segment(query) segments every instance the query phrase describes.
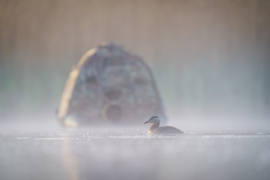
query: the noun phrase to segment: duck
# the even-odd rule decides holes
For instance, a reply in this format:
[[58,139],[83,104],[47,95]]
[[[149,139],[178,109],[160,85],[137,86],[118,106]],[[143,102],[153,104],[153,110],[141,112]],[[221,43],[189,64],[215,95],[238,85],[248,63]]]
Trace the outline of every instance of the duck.
[[144,123],[144,124],[151,123],[152,123],[152,126],[149,128],[148,133],[148,134],[153,135],[169,135],[167,134],[172,135],[183,134],[184,132],[174,127],[170,126],[163,126],[159,127],[160,123],[160,120],[158,116],[152,116],[149,120]]

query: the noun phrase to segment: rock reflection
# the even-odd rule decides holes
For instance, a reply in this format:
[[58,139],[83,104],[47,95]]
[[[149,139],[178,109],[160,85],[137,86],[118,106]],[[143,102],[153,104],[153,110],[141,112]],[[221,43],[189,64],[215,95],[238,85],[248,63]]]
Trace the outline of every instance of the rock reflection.
[[64,139],[66,140],[62,140],[62,150],[63,164],[64,168],[68,178],[66,179],[73,180],[79,180],[79,177],[77,164],[76,159],[73,154],[71,150],[69,140],[68,140]]

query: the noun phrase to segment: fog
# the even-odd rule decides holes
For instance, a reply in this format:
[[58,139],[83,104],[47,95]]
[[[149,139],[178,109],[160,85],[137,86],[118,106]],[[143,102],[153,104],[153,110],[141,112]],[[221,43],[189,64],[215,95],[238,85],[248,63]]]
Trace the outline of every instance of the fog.
[[[270,155],[269,157],[270,107],[270,2],[266,0],[172,0],[164,1],[154,0],[146,1],[102,0],[56,1],[48,0],[40,1],[0,0],[0,179],[269,179]],[[148,137],[147,132],[149,126],[142,124],[149,119],[139,119],[135,128],[128,126],[65,128],[60,125],[55,113],[59,106],[65,83],[72,68],[88,50],[96,47],[103,42],[115,42],[123,46],[129,51],[141,57],[152,71],[168,120],[166,124],[180,129],[186,133],[179,137]]]

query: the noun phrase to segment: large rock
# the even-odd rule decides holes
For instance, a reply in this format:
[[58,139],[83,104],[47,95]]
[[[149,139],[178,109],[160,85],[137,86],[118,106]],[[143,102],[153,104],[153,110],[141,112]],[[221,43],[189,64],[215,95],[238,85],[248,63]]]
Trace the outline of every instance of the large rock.
[[74,66],[66,82],[66,83],[58,111],[58,117],[61,123],[67,126],[71,126],[97,124],[117,124],[128,125],[141,124],[147,120],[151,116],[156,115],[160,116],[163,121],[165,121],[165,115],[160,97],[151,72],[142,59],[125,50],[120,46],[113,43],[110,43],[88,51],[83,56],[76,66]]

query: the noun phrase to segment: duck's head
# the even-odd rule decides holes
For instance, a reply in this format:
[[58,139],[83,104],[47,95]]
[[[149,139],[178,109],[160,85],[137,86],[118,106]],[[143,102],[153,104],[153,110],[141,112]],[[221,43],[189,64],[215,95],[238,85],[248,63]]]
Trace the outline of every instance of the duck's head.
[[144,123],[144,124],[151,123],[156,123],[160,121],[159,117],[157,116],[152,116],[149,120]]

